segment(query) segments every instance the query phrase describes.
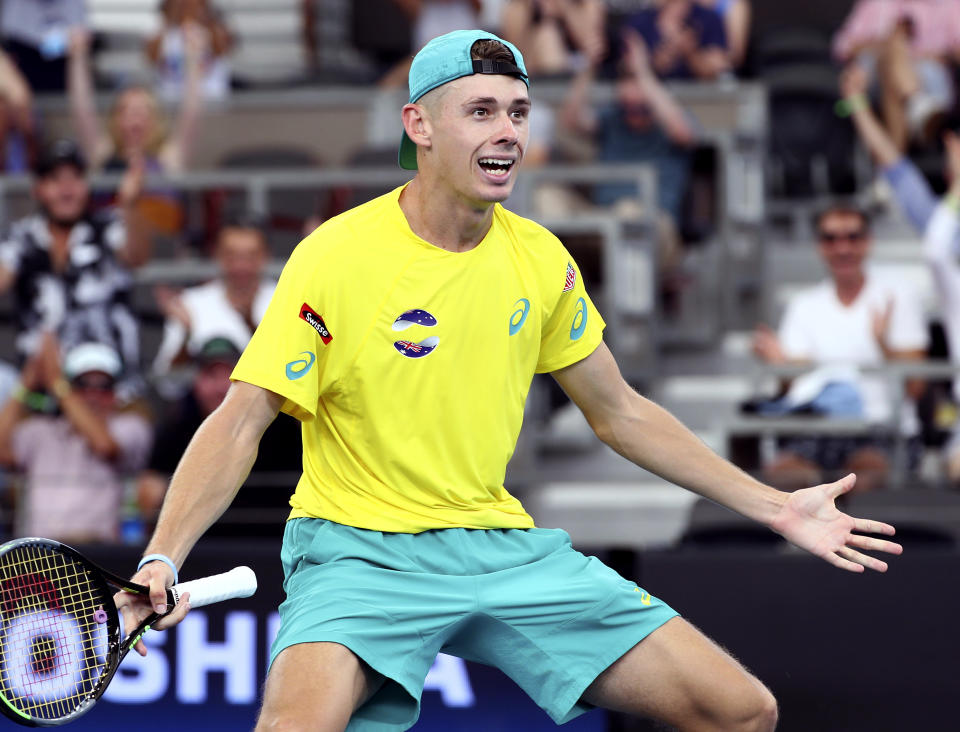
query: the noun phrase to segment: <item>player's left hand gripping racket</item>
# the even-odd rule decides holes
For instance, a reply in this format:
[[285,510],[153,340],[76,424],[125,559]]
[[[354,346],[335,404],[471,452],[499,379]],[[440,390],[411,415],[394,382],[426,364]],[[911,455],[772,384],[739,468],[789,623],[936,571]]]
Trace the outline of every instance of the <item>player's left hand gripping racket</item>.
[[[87,711],[105,690],[121,662],[148,627],[162,616],[154,612],[124,637],[113,594],[119,590],[148,596],[149,589],[99,568],[75,550],[59,542],[37,538],[26,538],[0,545],[0,711],[17,723],[38,727],[59,725],[71,721]],[[179,584],[167,590],[167,606],[172,609],[185,591],[190,593],[191,608],[255,593],[256,577],[249,567],[238,567],[228,572]]]

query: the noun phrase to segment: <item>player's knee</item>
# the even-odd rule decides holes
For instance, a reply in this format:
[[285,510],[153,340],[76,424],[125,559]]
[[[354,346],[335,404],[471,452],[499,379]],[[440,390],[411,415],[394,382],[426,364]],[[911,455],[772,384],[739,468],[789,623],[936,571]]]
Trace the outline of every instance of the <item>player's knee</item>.
[[306,719],[302,715],[281,713],[275,714],[262,713],[253,732],[343,732],[347,723],[338,720]]
[[709,728],[721,729],[727,732],[769,732],[775,729],[778,717],[777,704],[772,694],[755,678],[745,675],[741,682],[727,687],[722,703],[700,709],[702,725]]
[[743,723],[735,728],[744,732],[771,732],[775,729],[778,718],[778,712],[777,703],[771,692],[756,681],[756,687],[749,700],[743,707],[744,718]]

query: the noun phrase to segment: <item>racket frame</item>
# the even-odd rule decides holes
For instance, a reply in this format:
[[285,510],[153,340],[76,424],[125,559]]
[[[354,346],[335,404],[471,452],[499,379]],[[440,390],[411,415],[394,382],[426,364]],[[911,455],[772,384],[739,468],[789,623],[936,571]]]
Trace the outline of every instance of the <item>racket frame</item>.
[[[97,565],[78,551],[61,542],[43,538],[28,537],[11,541],[0,546],[0,558],[15,550],[33,547],[54,551],[67,556],[88,570],[92,581],[102,592],[106,599],[103,608],[107,615],[106,623],[108,632],[107,650],[104,667],[96,683],[71,712],[53,719],[40,718],[28,714],[15,707],[4,695],[0,687],[0,711],[10,719],[23,725],[37,727],[57,726],[73,721],[87,712],[104,692],[117,671],[122,660],[154,622],[164,616],[154,611],[124,637],[118,610],[114,601],[112,587],[134,594],[149,596],[149,588],[121,577]],[[173,593],[167,588],[167,614],[175,608]]]

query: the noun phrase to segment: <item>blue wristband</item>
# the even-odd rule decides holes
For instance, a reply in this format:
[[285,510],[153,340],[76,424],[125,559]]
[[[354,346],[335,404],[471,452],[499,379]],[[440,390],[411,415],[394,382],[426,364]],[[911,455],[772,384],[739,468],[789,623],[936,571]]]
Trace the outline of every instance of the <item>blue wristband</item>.
[[150,554],[143,557],[138,564],[137,571],[139,571],[146,564],[153,561],[159,561],[165,563],[172,570],[174,578],[173,584],[178,584],[178,572],[175,564],[170,558],[162,554]]

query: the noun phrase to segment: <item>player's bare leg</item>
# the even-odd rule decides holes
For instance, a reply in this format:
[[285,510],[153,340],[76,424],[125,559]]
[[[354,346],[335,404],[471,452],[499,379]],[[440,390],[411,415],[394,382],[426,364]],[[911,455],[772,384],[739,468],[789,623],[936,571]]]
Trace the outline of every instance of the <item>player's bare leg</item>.
[[775,698],[761,683],[719,647],[682,618],[677,617],[670,620],[634,647],[599,676],[583,695],[584,700],[597,706],[634,715],[652,717],[675,726],[683,732],[767,732],[776,728],[777,708]]
[[383,678],[363,663],[346,647],[336,643],[321,642],[297,644],[284,649],[272,664],[266,684],[263,707],[254,732],[342,732],[346,727],[353,712],[373,694],[383,682]]

